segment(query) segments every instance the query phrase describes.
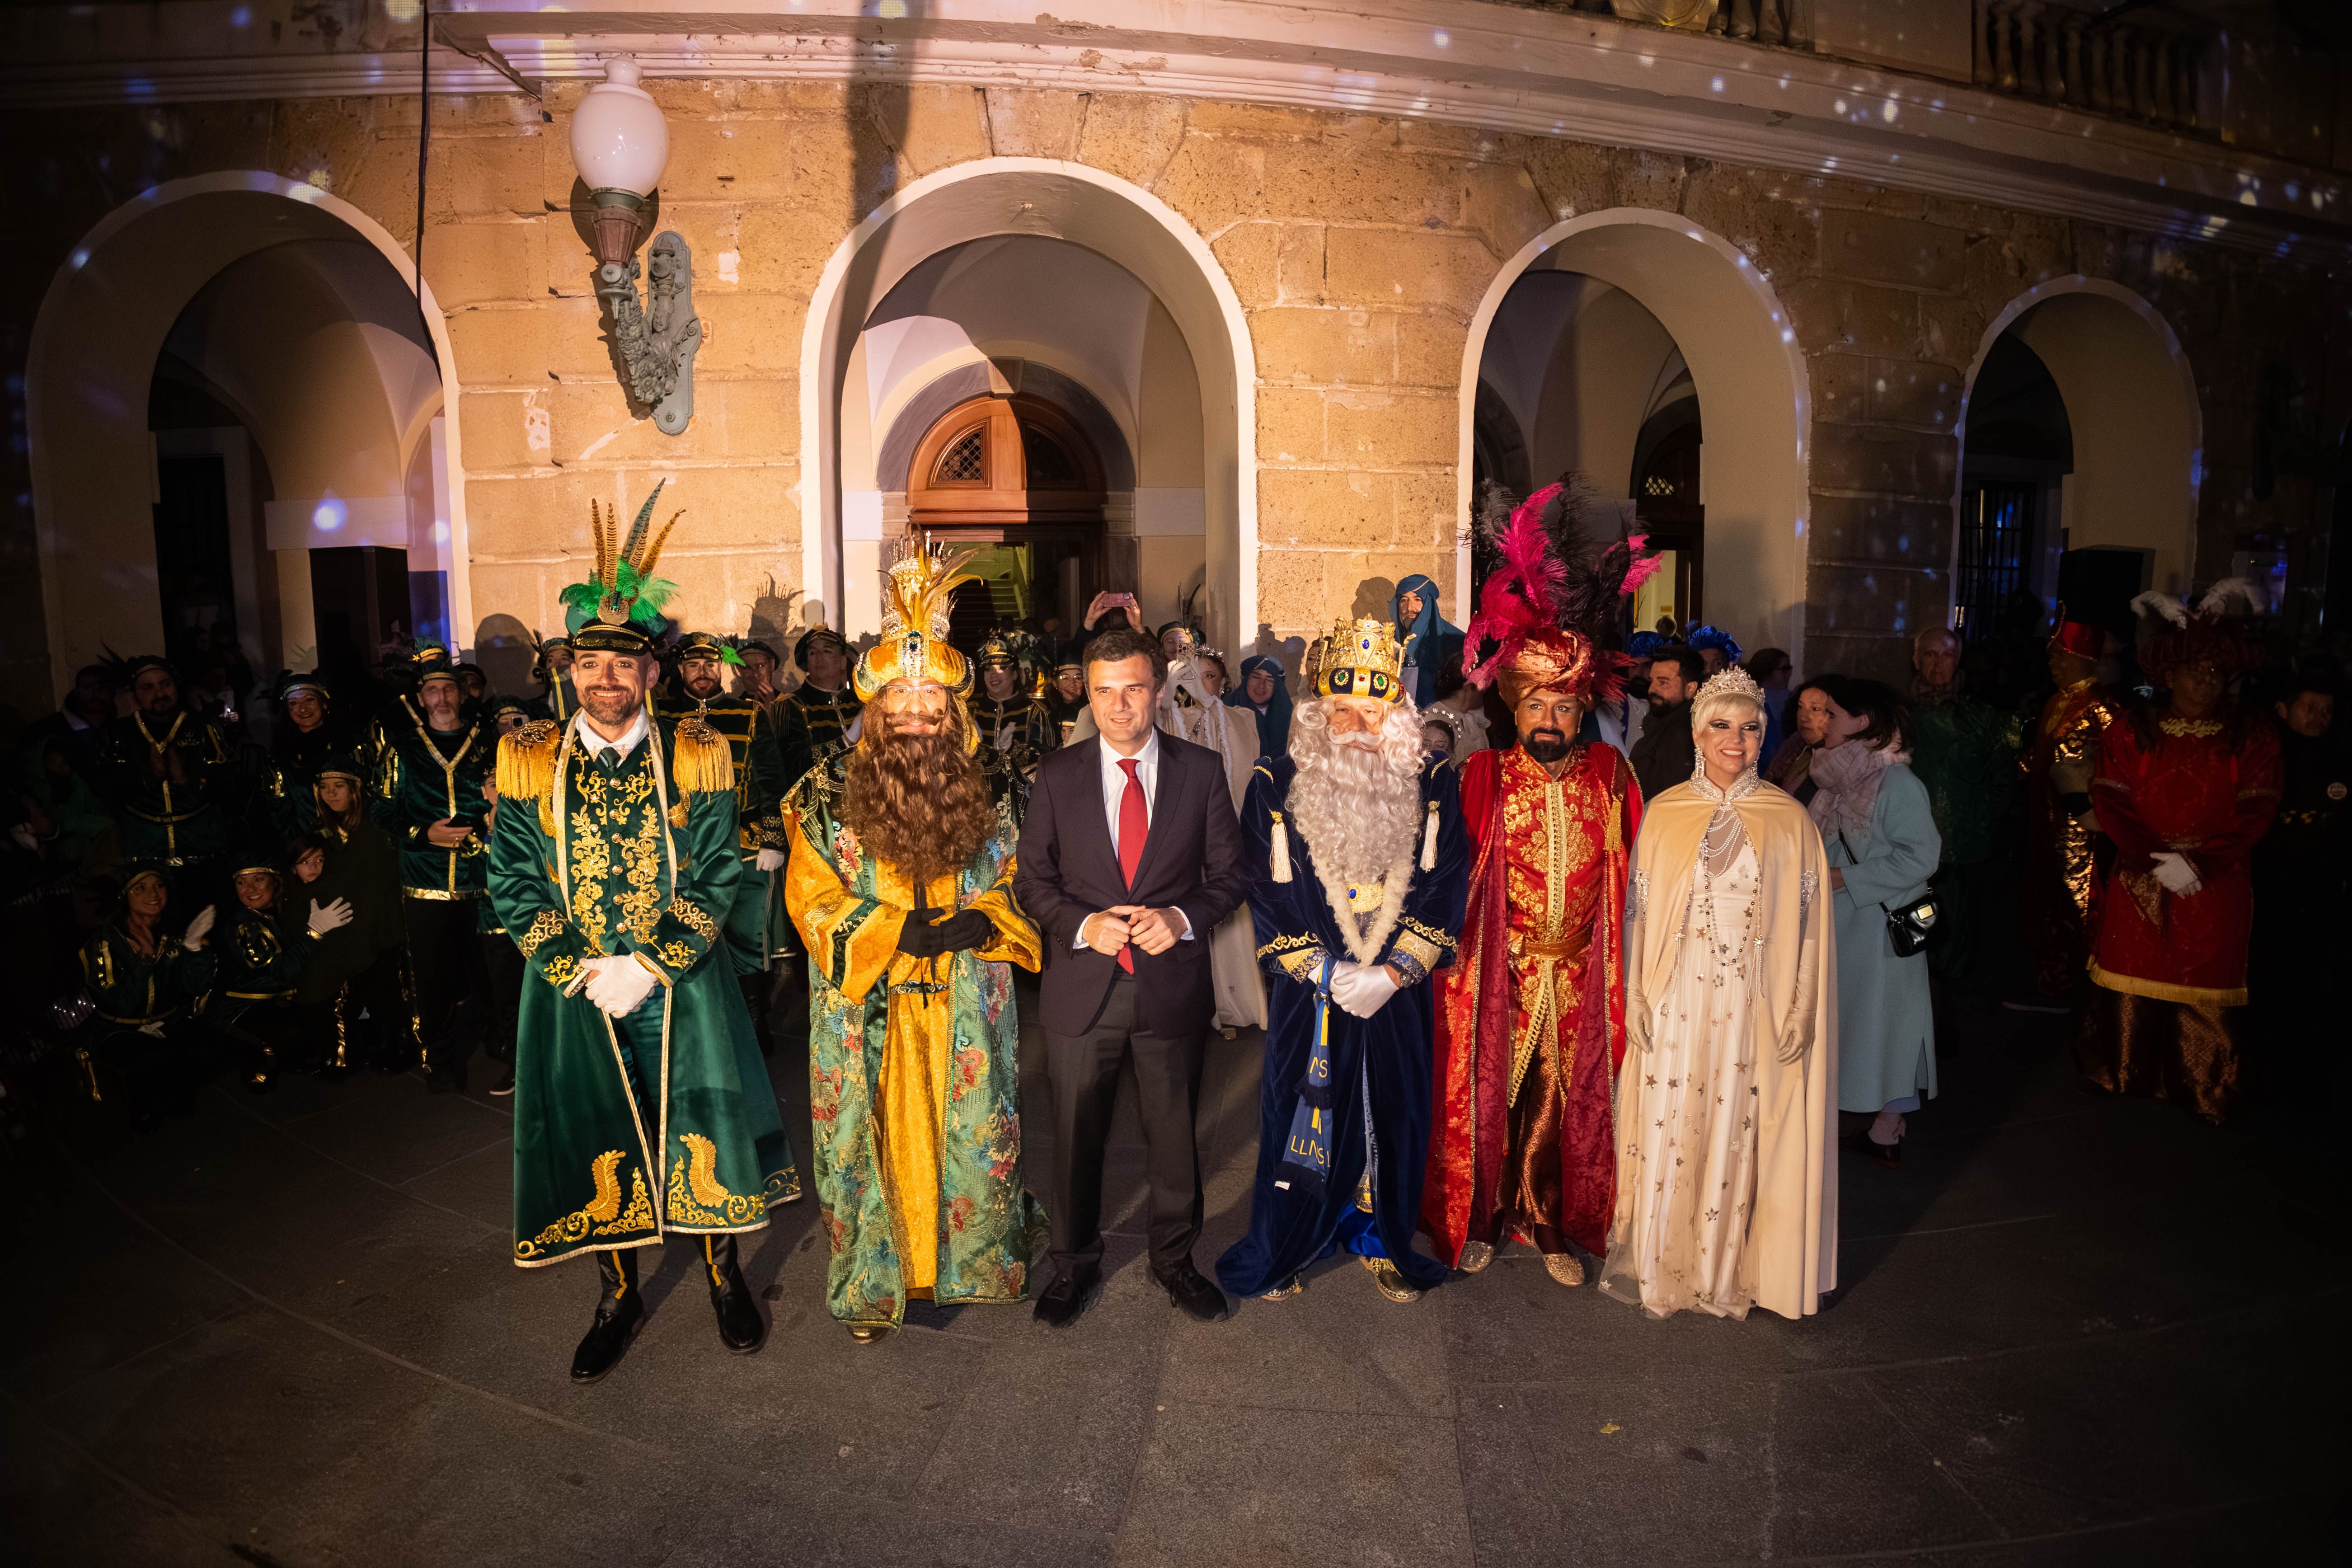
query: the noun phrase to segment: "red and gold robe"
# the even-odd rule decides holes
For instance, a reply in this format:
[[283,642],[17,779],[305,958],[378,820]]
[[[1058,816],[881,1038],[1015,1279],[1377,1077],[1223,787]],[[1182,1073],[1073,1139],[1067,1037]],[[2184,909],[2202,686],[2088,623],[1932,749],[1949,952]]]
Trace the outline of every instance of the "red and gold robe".
[[[2091,976],[2102,989],[2077,1045],[2078,1064],[2088,1078],[2114,1091],[2165,1097],[2217,1121],[2228,1113],[2240,1084],[2239,1051],[2224,1011],[2244,1005],[2252,901],[2250,855],[2277,810],[2282,779],[2277,734],[2262,721],[2162,717],[2147,725],[2126,721],[2107,727],[2093,786],[2098,819],[2117,850],[2103,901]],[[2154,877],[2154,854],[2180,852],[2195,868],[2203,886],[2188,897],[2173,894]]]
[[1546,1253],[1566,1252],[1568,1240],[1598,1253],[1615,1204],[1611,1086],[1625,1049],[1621,921],[1631,847],[1642,810],[1633,770],[1612,746],[1591,743],[1556,782],[1523,748],[1475,752],[1463,766],[1462,801],[1475,860],[1458,960],[1442,973],[1435,1042],[1434,1110],[1421,1221],[1440,1258],[1454,1265],[1467,1241],[1495,1243],[1517,1231]]
[[2111,695],[2093,680],[2085,679],[2057,692],[2045,704],[2032,747],[2025,758],[2027,826],[2018,874],[2023,928],[2039,962],[2039,989],[2046,998],[2063,998],[2081,975],[2095,930],[2102,881],[2091,824],[2065,810],[2062,796],[2087,789],[2104,736],[2122,710]]

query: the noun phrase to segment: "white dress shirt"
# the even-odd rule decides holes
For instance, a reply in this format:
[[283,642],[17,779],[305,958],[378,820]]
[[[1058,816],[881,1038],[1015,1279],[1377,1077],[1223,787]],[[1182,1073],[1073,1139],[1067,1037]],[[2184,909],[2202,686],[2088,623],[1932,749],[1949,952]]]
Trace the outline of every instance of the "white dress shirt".
[[576,733],[592,759],[601,761],[608,751],[616,753],[616,760],[625,760],[646,736],[650,726],[649,715],[642,707],[630,725],[617,740],[607,740],[593,727],[583,714],[577,721]]
[[[1131,761],[1137,763],[1136,774],[1144,796],[1148,826],[1156,798],[1157,771],[1160,756],[1160,732],[1156,725],[1148,731],[1142,749],[1132,758],[1122,758],[1107,741],[1098,741],[1105,811],[1109,836],[1115,853],[1118,850],[1121,805],[1129,781],[1123,763]],[[1179,940],[1195,940],[1189,916],[1180,909],[1176,911],[1184,923]],[[1088,945],[1084,936],[1086,921],[1082,921],[1073,948],[1081,950]]]

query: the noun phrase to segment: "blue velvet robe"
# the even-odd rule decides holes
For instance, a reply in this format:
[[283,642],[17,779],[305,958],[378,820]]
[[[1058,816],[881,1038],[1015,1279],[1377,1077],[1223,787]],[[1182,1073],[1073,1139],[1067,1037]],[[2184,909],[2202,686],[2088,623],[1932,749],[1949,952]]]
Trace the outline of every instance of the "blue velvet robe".
[[[1330,1170],[1321,1194],[1275,1185],[1318,1031],[1318,981],[1325,958],[1350,958],[1307,845],[1293,823],[1286,826],[1291,880],[1274,881],[1270,867],[1275,813],[1284,813],[1297,764],[1286,756],[1258,763],[1241,816],[1252,862],[1251,906],[1261,964],[1270,978],[1258,1160],[1249,1232],[1220,1258],[1216,1272],[1226,1289],[1242,1298],[1265,1293],[1342,1246],[1370,1256],[1387,1256],[1416,1286],[1434,1285],[1447,1273],[1444,1264],[1412,1248],[1420,1210],[1431,1121],[1434,992],[1428,974],[1450,963],[1464,915],[1470,853],[1454,768],[1440,761],[1423,773],[1422,799],[1436,804],[1439,826],[1434,869],[1421,869],[1419,835],[1402,911],[1377,955],[1412,981],[1370,1019],[1358,1019],[1332,1003],[1328,1014],[1332,1113]],[[1372,1149],[1372,1214],[1362,1215],[1357,1198]],[[1360,909],[1378,909],[1381,889],[1375,885]]]

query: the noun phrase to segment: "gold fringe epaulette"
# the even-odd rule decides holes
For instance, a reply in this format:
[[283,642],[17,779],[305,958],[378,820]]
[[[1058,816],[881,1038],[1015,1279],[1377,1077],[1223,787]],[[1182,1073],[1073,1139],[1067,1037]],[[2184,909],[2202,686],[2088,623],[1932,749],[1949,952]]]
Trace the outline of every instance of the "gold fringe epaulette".
[[673,784],[679,794],[733,792],[736,784],[730,744],[723,734],[700,715],[690,715],[677,722],[672,753]]
[[561,726],[549,719],[530,721],[499,741],[495,784],[500,796],[538,799],[550,792],[561,743]]

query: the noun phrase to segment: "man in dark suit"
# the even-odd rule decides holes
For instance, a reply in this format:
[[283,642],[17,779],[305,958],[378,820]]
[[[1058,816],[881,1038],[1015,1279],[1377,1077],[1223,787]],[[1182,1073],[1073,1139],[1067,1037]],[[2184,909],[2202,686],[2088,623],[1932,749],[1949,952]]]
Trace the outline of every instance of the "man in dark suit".
[[1097,636],[1085,651],[1086,692],[1099,734],[1054,752],[1039,765],[1020,840],[1015,894],[1045,939],[1041,995],[1047,1072],[1055,1095],[1055,1157],[1048,1201],[1055,1275],[1034,1308],[1039,1321],[1059,1328],[1079,1316],[1099,1279],[1102,1165],[1121,1065],[1133,1059],[1148,1152],[1150,1257],[1154,1275],[1178,1306],[1203,1321],[1222,1316],[1226,1298],[1191,1262],[1204,1212],[1193,1122],[1213,1003],[1209,935],[1247,896],[1246,856],[1220,755],[1155,729],[1154,715],[1167,664],[1156,642],[1125,628]]

